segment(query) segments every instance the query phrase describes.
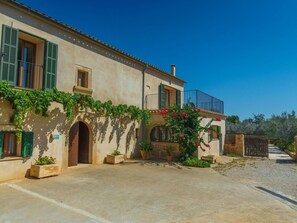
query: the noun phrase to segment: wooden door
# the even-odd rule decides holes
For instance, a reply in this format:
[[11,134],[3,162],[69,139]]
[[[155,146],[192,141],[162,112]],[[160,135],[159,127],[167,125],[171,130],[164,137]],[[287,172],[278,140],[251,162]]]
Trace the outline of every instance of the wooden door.
[[76,166],[78,163],[78,156],[79,138],[79,124],[78,122],[72,126],[70,130],[69,137],[69,142],[68,159],[68,166]]
[[89,163],[89,131],[87,126],[82,122],[80,122],[79,125],[79,135],[78,146],[79,144],[78,153],[78,162],[81,163]]

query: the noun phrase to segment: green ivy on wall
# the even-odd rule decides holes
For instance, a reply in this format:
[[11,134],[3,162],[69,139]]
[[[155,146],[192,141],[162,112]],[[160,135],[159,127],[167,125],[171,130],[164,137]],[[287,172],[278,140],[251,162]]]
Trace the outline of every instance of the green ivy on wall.
[[133,105],[128,106],[124,104],[117,105],[113,105],[111,101],[103,102],[96,100],[92,97],[88,95],[66,93],[55,88],[50,91],[38,90],[20,90],[14,89],[8,82],[4,81],[0,83],[0,97],[10,102],[14,111],[11,121],[16,125],[16,132],[18,140],[20,142],[26,116],[28,113],[32,113],[44,116],[48,116],[48,108],[52,102],[57,102],[63,105],[63,108],[66,114],[67,120],[73,120],[76,114],[77,108],[83,109],[87,108],[99,115],[114,119],[120,119],[128,116],[133,121],[143,121],[148,124],[150,117],[149,111],[144,111]]

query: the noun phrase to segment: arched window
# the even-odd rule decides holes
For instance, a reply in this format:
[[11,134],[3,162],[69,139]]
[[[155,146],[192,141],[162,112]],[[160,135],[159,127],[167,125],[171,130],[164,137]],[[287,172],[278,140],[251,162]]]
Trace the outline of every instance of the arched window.
[[162,126],[156,126],[151,130],[150,137],[151,141],[158,142],[173,142],[174,140],[173,135],[171,130],[166,128]]

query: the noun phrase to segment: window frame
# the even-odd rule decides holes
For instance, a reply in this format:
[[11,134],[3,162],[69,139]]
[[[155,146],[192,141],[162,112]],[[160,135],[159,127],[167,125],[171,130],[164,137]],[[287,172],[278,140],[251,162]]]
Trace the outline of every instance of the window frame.
[[[93,90],[92,87],[92,69],[79,65],[76,64],[74,68],[75,82],[74,81],[73,92],[75,93],[79,93],[88,95],[92,95]],[[87,87],[83,87],[78,85],[79,83],[78,77],[79,73],[79,72],[86,73],[87,73]]]
[[[87,88],[88,90],[89,86],[89,72],[85,70],[81,69],[78,69],[77,72],[77,76],[76,80],[77,78],[76,86],[78,87]],[[84,76],[81,80],[80,75],[81,73],[83,77]],[[85,82],[84,83],[84,84],[81,83]]]
[[[19,144],[17,141],[16,130],[0,130],[0,143],[1,141],[0,148],[0,161],[10,160],[19,159],[25,159],[29,158],[33,156],[34,142],[34,132],[32,131],[23,131],[22,134],[21,142]],[[14,135],[14,143],[15,149],[14,155],[4,155],[5,137],[6,139],[5,135],[8,133],[13,133]]]
[[[0,147],[1,148],[2,146],[2,157],[0,157],[0,160],[3,159],[19,157],[21,157],[20,151],[20,147],[18,145],[17,141],[16,132],[14,131],[8,130],[4,130],[0,132],[3,134],[3,143]],[[14,136],[14,149],[13,154],[5,154],[5,151],[8,151],[8,148],[4,148],[8,146],[9,142],[6,142],[7,138],[9,138],[9,134],[10,135],[13,134]]]

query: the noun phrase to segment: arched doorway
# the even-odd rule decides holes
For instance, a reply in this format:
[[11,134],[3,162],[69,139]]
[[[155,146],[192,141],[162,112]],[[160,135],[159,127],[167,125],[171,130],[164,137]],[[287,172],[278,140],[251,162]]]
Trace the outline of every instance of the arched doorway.
[[77,122],[71,127],[69,135],[69,140],[68,161],[68,166],[75,166],[79,163],[90,163],[90,158],[89,154],[90,150],[89,145],[89,130],[87,126],[82,122]]

